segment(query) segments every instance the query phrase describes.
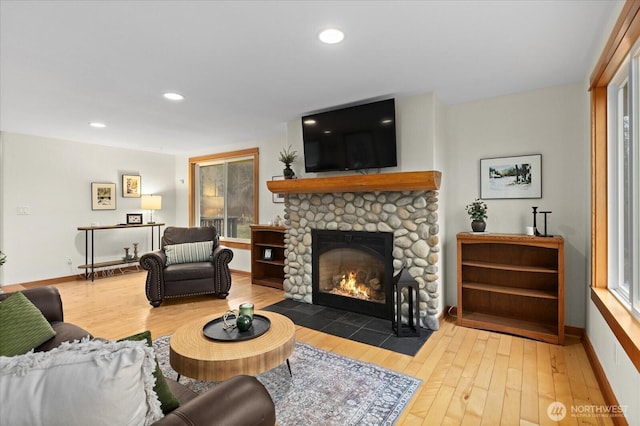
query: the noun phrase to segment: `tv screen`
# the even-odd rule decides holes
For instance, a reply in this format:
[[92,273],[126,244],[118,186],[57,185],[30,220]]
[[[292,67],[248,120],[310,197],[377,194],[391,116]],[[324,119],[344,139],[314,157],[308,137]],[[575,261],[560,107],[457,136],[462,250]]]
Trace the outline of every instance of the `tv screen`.
[[306,172],[339,171],[389,167],[397,166],[396,143],[395,108],[394,99],[382,101],[315,114],[302,117],[304,158]]

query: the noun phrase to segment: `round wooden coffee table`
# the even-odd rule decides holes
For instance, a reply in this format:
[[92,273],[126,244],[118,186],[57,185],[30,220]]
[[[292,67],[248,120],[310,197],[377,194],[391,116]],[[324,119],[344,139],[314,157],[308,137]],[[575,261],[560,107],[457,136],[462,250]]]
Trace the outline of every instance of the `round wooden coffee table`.
[[181,375],[201,380],[222,381],[237,375],[255,375],[269,370],[285,362],[293,352],[295,340],[295,326],[289,318],[277,313],[265,311],[254,312],[266,317],[272,322],[270,328],[262,335],[253,339],[235,342],[213,340],[204,336],[202,327],[217,316],[209,316],[191,322],[177,329],[170,339],[170,365]]

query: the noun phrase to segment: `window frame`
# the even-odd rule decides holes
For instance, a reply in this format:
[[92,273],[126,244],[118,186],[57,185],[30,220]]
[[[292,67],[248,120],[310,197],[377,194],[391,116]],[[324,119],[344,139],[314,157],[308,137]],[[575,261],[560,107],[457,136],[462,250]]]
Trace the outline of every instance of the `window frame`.
[[[199,156],[189,158],[189,226],[196,226],[196,204],[198,200],[197,187],[197,168],[200,163],[221,162],[229,162],[243,158],[252,157],[254,168],[254,221],[259,218],[259,148],[249,148],[249,149]],[[251,245],[249,240],[225,237],[220,240],[224,242],[224,245],[231,248],[250,249]]]
[[624,178],[623,153],[626,143],[624,139],[625,126],[624,119],[626,110],[628,139],[633,140],[636,136],[637,120],[632,120],[637,114],[637,105],[633,98],[637,88],[633,83],[637,76],[631,67],[634,60],[627,58],[609,84],[607,89],[608,99],[608,123],[616,123],[608,127],[608,141],[607,145],[608,165],[608,208],[609,212],[608,223],[608,257],[609,270],[607,287],[638,319],[638,312],[634,312],[634,307],[630,302],[635,289],[633,283],[626,283],[628,288],[621,284],[625,281],[624,260],[621,256],[629,248],[625,247],[626,239],[624,198]]
[[627,1],[624,6],[591,76],[590,82],[591,102],[591,254],[591,299],[605,320],[636,368],[640,372],[640,322],[613,294],[609,287],[609,266],[608,262],[609,236],[609,214],[608,205],[609,201],[608,162],[608,86],[629,55],[633,47],[640,38],[640,2]]

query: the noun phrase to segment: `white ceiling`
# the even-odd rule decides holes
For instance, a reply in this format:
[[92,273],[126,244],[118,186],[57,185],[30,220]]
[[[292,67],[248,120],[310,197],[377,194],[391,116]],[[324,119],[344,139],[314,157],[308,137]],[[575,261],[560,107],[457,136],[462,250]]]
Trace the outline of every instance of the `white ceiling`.
[[[585,80],[607,23],[620,7],[620,2],[591,0],[507,1],[89,1],[0,1],[0,130],[5,131],[173,154],[214,151],[216,146],[255,141],[285,134],[287,122],[307,113],[374,98],[406,96],[434,92],[446,105]],[[337,26],[347,35],[340,45],[323,45],[316,39],[320,29]],[[161,98],[164,91],[177,91],[187,98],[175,104]],[[103,121],[109,127],[97,130],[88,126],[89,121]]]

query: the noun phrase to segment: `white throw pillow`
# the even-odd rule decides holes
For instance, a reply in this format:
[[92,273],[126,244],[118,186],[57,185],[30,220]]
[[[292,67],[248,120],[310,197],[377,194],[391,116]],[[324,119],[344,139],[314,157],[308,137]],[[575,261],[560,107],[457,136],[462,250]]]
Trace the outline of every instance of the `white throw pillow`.
[[202,241],[200,242],[186,243],[171,245],[167,245],[164,247],[166,258],[166,265],[201,262],[211,261],[213,250],[213,241]]
[[46,352],[33,352],[11,357],[0,357],[0,393],[2,397],[0,413],[0,425],[66,425],[148,425],[163,417],[158,398],[153,390],[154,382],[155,356],[152,348],[148,347],[144,341],[125,341],[119,342],[83,339],[75,342],[65,342],[59,347]]

